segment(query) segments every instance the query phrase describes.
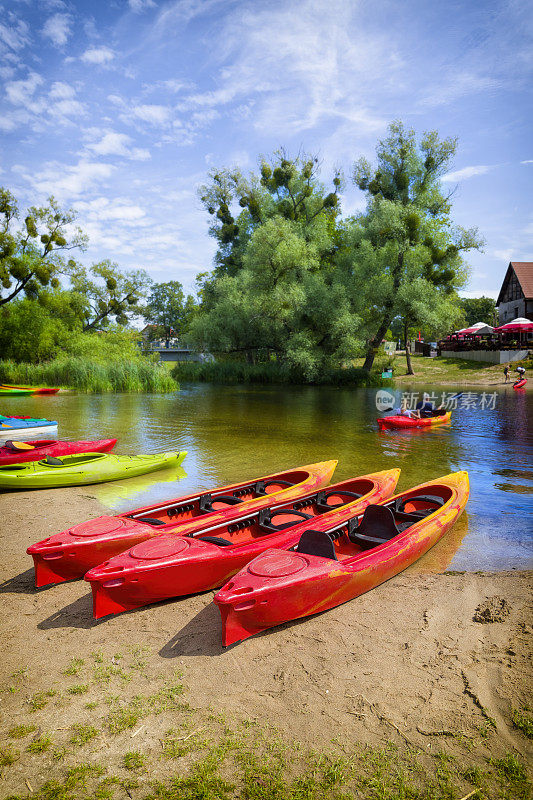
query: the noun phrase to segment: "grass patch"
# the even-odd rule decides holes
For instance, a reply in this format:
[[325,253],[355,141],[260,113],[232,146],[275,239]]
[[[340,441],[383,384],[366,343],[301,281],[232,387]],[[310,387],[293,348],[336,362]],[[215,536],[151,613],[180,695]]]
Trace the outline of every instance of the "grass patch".
[[146,758],[141,753],[134,751],[123,754],[123,759],[124,767],[131,771],[140,770],[144,770],[146,761]]
[[72,734],[70,738],[70,743],[76,747],[83,746],[94,739],[99,735],[99,731],[93,725],[84,725],[79,723],[73,725],[71,729],[72,730]]
[[0,746],[0,770],[5,767],[13,764],[17,761],[20,756],[19,751],[8,746]]
[[533,738],[533,718],[530,713],[526,713],[530,710],[528,709],[522,710],[513,710],[512,715],[512,720],[513,726],[519,730],[529,739]]
[[80,685],[74,685],[67,688],[67,692],[72,695],[83,695],[89,691],[89,686],[86,684],[82,684]]
[[8,734],[9,738],[16,739],[23,738],[36,730],[36,725],[27,725],[21,724],[12,727],[8,730]]
[[27,752],[34,753],[42,753],[46,751],[51,747],[53,743],[51,739],[47,737],[40,737],[33,740],[26,748]]
[[31,711],[35,712],[42,709],[46,707],[52,697],[56,696],[56,692],[53,690],[49,690],[47,691],[42,691],[38,692],[31,697],[28,701]]
[[72,658],[67,668],[61,673],[66,676],[73,676],[78,675],[82,667],[85,663],[83,659],[77,658]]

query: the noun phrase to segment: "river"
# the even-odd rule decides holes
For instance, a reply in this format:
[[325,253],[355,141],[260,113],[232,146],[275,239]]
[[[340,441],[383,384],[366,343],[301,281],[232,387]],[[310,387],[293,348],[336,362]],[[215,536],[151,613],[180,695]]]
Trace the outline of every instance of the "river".
[[[182,467],[124,481],[87,487],[87,494],[96,497],[107,509],[122,511],[197,490],[248,479],[311,462],[335,458],[339,461],[334,480],[396,466],[401,468],[400,490],[459,469],[470,472],[471,494],[466,512],[448,535],[416,565],[416,571],[522,569],[532,566],[533,433],[532,429],[533,393],[517,393],[511,387],[466,392],[455,400],[451,424],[429,430],[377,432],[376,390],[317,387],[272,386],[227,386],[189,384],[173,395],[87,395],[64,393],[54,396],[2,398],[0,411],[59,420],[58,438],[75,439],[118,437],[117,453],[146,453],[177,449],[189,451]],[[450,397],[451,387],[432,387],[439,401],[444,391]]]

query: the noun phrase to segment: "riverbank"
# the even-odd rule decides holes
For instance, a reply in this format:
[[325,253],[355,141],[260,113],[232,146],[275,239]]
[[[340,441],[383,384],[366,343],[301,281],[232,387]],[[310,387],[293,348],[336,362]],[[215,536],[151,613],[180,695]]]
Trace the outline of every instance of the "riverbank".
[[[503,370],[505,365],[497,365],[452,358],[430,358],[417,355],[412,355],[412,363],[415,375],[407,375],[405,356],[398,355],[394,357],[393,368],[393,380],[396,385],[401,386],[405,384],[419,384],[429,387],[433,385],[444,386],[460,386],[499,387],[510,386],[517,378],[516,367],[522,364],[531,377],[533,365],[531,360],[509,363],[510,381],[506,385]],[[529,381],[525,388],[529,390],[533,387],[533,381]]]
[[[94,622],[87,584],[79,581],[35,591],[26,546],[77,521],[105,513],[89,487],[2,495],[4,550],[1,568],[4,609],[0,624],[3,645],[1,726],[4,797],[65,798],[105,797],[171,800],[194,798],[272,800],[348,797],[363,798],[407,797],[436,800],[463,797],[477,788],[488,798],[527,798],[526,763],[531,726],[525,706],[532,689],[527,665],[532,630],[527,600],[531,595],[531,574],[523,572],[426,574],[423,562],[355,601],[316,617],[286,625],[226,650],[221,647],[219,614],[209,593]],[[40,514],[28,524],[28,509],[38,500]]]

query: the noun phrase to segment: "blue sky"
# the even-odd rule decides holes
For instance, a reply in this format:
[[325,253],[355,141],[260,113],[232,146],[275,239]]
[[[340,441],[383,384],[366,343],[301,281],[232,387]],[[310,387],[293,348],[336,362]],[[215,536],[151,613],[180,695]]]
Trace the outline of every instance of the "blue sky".
[[[349,177],[353,161],[361,155],[372,157],[375,143],[392,119],[400,118],[420,132],[437,127],[441,134],[460,137],[455,165],[445,180],[455,187],[454,216],[459,224],[478,227],[487,240],[485,253],[469,255],[471,278],[466,295],[497,294],[508,260],[533,260],[533,145],[532,126],[533,4],[527,0],[494,0],[461,2],[436,0],[198,0],[13,0],[0,6],[1,109],[0,179],[24,204],[41,202],[50,194],[79,211],[79,224],[91,237],[85,263],[110,258],[124,268],[145,267],[156,281],[175,279],[192,289],[196,273],[210,269],[214,246],[207,234],[208,221],[195,192],[211,167],[239,165],[244,169],[256,167],[257,157],[283,145],[291,154],[301,149],[321,155],[324,181],[339,164]],[[362,208],[362,195],[348,184],[342,203],[345,213]]]

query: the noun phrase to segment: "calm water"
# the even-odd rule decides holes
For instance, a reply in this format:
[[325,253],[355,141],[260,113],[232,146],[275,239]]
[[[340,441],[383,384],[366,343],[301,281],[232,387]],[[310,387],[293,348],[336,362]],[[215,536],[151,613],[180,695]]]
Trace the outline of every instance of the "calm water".
[[525,568],[532,565],[533,433],[532,429],[533,393],[515,393],[511,388],[499,389],[494,408],[480,409],[481,392],[468,395],[472,410],[461,397],[450,425],[426,431],[377,433],[375,391],[309,387],[238,387],[186,385],[175,395],[62,395],[49,397],[1,398],[0,412],[26,414],[59,420],[59,438],[119,438],[116,453],[136,453],[183,449],[189,452],[181,468],[86,489],[110,510],[126,510],[193,491],[251,478],[316,461],[337,458],[336,480],[395,466],[401,467],[400,490],[455,470],[466,469],[470,474],[471,496],[466,513],[447,536],[417,564],[416,570]]

